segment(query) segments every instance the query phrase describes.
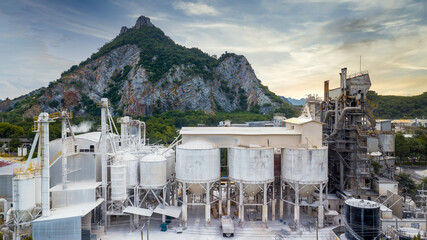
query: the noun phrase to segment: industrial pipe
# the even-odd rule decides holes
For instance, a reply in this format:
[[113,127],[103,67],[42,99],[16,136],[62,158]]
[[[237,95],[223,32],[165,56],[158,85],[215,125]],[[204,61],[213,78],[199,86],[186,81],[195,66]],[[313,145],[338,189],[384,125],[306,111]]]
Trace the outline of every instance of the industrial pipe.
[[[342,123],[344,120],[345,116],[348,111],[359,110],[361,110],[361,106],[357,106],[359,107],[348,107],[344,108],[339,119],[335,124],[335,128],[331,135],[328,138],[328,139],[336,135],[337,133],[337,129],[338,123]],[[334,117],[337,118],[337,116]]]
[[13,207],[11,208],[10,208],[7,212],[5,220],[5,223],[8,223],[10,221],[11,215],[14,209]]

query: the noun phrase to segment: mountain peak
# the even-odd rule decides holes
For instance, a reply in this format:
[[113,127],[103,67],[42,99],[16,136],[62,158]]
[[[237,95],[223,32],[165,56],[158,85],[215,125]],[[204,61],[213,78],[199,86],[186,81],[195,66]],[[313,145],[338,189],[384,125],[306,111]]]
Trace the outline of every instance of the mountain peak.
[[133,26],[137,29],[139,29],[144,26],[153,27],[155,26],[151,23],[151,22],[149,17],[141,16],[137,19],[135,26]]

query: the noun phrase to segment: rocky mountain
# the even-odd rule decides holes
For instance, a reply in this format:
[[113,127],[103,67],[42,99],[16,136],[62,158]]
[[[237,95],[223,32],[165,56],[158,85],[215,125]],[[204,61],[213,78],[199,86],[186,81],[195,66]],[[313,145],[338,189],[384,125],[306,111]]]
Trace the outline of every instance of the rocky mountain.
[[285,97],[281,96],[282,99],[286,102],[290,103],[291,105],[300,106],[304,106],[305,104],[306,99],[305,98],[295,99],[291,97]]
[[288,113],[292,112],[290,106],[264,86],[256,76],[250,64],[244,56],[227,52],[218,58],[209,55],[196,48],[187,48],[177,44],[151,23],[148,17],[141,16],[132,28],[122,27],[118,36],[111,41],[107,43],[88,59],[62,73],[59,79],[50,83],[48,87],[38,89],[28,94],[12,100],[7,99],[0,104],[0,112],[11,112],[21,113],[29,117],[37,114],[41,111],[53,112],[61,108],[68,108],[77,116],[94,115],[99,111],[95,103],[105,96],[110,100],[113,113],[117,115],[148,116],[170,110],[203,110],[207,112],[222,111],[250,110],[262,113],[281,112]]

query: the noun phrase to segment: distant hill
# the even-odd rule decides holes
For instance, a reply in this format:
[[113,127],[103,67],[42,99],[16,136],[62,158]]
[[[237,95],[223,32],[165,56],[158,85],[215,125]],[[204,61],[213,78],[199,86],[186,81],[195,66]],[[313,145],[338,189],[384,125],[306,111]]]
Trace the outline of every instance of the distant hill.
[[304,98],[296,99],[289,97],[285,97],[281,96],[282,99],[287,102],[291,104],[291,105],[298,106],[304,106],[305,104],[306,99]]
[[218,58],[209,55],[196,48],[188,48],[178,45],[161,30],[153,25],[148,17],[140,16],[132,28],[123,27],[117,37],[107,43],[88,59],[62,73],[60,78],[50,83],[47,88],[40,88],[20,97],[10,100],[6,100],[0,103],[0,112],[6,112],[29,117],[36,115],[41,111],[54,112],[61,108],[66,108],[70,110],[77,116],[98,115],[100,110],[96,106],[96,102],[105,97],[111,101],[113,115],[150,116],[173,110],[201,110],[206,112],[219,111],[231,112],[238,111],[248,111],[265,114],[276,112],[284,113],[288,116],[294,116],[296,112],[289,105],[263,85],[254,72],[251,65],[244,56],[227,52]]
[[367,98],[372,102],[373,102],[376,108],[374,111],[374,116],[379,119],[404,119],[423,118],[427,118],[427,91],[422,94],[414,96],[401,96],[383,95],[379,95],[374,91],[368,91]]

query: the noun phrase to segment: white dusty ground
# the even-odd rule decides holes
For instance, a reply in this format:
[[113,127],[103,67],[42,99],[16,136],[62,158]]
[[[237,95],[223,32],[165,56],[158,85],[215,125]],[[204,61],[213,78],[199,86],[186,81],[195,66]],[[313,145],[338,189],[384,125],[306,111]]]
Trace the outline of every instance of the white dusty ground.
[[[245,222],[244,227],[238,226],[237,216],[233,221],[235,226],[235,235],[232,239],[242,240],[247,239],[316,239],[316,231],[313,217],[307,218],[301,220],[302,224],[300,232],[291,231],[287,220],[291,220],[292,216],[285,218],[286,225],[277,220],[268,222],[267,227],[262,222],[258,221]],[[175,229],[180,225],[180,219],[173,219],[169,225],[169,229],[165,232],[160,232],[160,225],[161,221],[160,216],[154,214],[150,222],[150,239],[163,239],[184,240],[225,239],[222,235],[219,219],[212,219],[211,224],[206,226],[204,220],[203,209],[198,209],[197,213],[194,212],[188,216],[188,227],[180,234],[176,234]],[[129,223],[123,222],[120,224],[116,222],[109,227],[105,235],[100,238],[103,240],[137,240],[141,239],[141,232],[138,230],[130,231]],[[318,239],[327,240],[332,239],[331,230],[332,226],[319,229]],[[146,228],[143,229],[143,239],[147,239]]]

